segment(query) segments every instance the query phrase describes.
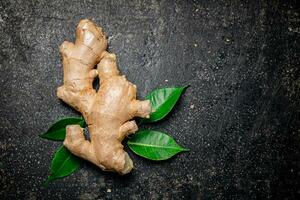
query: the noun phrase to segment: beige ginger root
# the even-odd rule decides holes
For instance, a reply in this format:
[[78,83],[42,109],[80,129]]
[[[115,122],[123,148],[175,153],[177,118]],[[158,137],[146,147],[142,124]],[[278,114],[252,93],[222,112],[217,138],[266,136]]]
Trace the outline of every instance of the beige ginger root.
[[[81,20],[78,25],[76,31],[76,39],[75,44],[65,41],[60,47],[60,52],[62,57],[64,72],[64,84],[57,89],[57,96],[62,100],[80,112],[83,116],[88,126],[91,141],[86,140],[83,133],[83,129],[78,125],[69,125],[66,129],[66,136],[63,144],[74,154],[95,164],[103,170],[116,172],[120,174],[125,174],[130,172],[133,167],[133,163],[129,156],[123,149],[122,140],[127,136],[139,130],[136,123],[132,118],[137,117],[148,118],[151,111],[151,106],[149,101],[142,101],[136,100],[136,86],[126,80],[125,76],[121,76],[116,63],[116,55],[106,52],[107,44],[107,40],[104,32],[92,22],[88,20]],[[100,83],[100,87],[97,92],[93,87],[93,80],[99,75]],[[93,68],[97,65],[97,69]]]

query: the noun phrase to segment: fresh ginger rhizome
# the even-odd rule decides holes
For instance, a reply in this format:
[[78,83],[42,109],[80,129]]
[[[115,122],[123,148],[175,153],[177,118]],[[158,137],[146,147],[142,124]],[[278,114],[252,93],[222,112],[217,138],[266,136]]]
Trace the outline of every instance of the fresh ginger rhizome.
[[[57,96],[62,100],[77,110],[82,114],[89,129],[91,141],[85,140],[82,128],[78,125],[71,125],[67,126],[64,144],[72,153],[95,164],[103,170],[116,172],[120,174],[127,174],[133,169],[133,163],[129,156],[123,149],[122,141],[126,136],[139,130],[136,123],[132,118],[136,117],[149,118],[151,111],[151,105],[148,100],[142,101],[136,100],[136,86],[128,81],[125,76],[121,75],[117,67],[115,54],[107,53],[107,40],[105,34],[102,29],[89,20],[81,20],[78,25],[76,31],[76,39],[75,44],[65,41],[60,47],[60,52],[62,57],[64,72],[64,84],[57,89]],[[100,87],[98,91],[94,89],[92,83],[98,75],[100,82]]]

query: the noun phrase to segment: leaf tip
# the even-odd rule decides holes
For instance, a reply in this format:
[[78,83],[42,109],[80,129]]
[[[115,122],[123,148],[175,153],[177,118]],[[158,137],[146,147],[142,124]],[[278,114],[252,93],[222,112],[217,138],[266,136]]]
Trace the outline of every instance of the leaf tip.
[[49,176],[46,181],[41,185],[46,188],[50,185],[49,184],[52,180],[51,176]]
[[45,139],[45,133],[41,133],[43,134],[39,134],[38,137]]
[[192,86],[189,84],[184,86],[183,85],[183,90],[185,90],[190,87]]

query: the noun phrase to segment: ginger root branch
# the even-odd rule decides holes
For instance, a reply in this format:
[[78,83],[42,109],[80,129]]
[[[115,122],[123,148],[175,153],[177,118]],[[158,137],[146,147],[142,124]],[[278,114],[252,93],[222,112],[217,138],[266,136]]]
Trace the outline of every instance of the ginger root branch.
[[[67,126],[64,144],[72,153],[95,164],[103,170],[116,172],[120,174],[127,174],[133,169],[133,163],[129,156],[123,149],[122,140],[127,136],[136,132],[138,128],[135,122],[132,118],[137,117],[149,118],[151,111],[151,106],[149,101],[142,101],[136,100],[136,86],[131,83],[123,76],[121,76],[116,63],[116,55],[106,51],[107,47],[107,40],[105,34],[102,29],[89,20],[81,20],[78,25],[76,31],[76,39],[75,44],[65,41],[60,47],[60,52],[62,57],[64,72],[64,84],[57,89],[57,96],[62,100],[80,112],[83,116],[88,126],[90,134],[91,141],[85,140],[82,128],[78,125],[71,125]],[[93,81],[98,75],[100,82],[100,87],[97,92],[93,87]],[[97,64],[97,69],[94,68]]]

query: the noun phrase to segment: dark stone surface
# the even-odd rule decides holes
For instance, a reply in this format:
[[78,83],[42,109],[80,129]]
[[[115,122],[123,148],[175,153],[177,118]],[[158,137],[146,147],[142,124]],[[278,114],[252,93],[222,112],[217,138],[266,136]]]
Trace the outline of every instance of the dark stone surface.
[[[295,1],[214,1],[141,1],[109,0],[105,1],[87,0],[83,1],[59,0],[52,1],[42,0],[0,0],[0,72],[1,87],[0,110],[1,149],[0,172],[1,180],[0,199],[265,199],[295,199],[300,193],[300,143],[299,120],[299,53],[300,13]],[[60,143],[38,139],[38,134],[45,131],[57,118],[79,115],[56,98],[56,88],[62,84],[62,69],[58,47],[64,40],[73,40],[76,24],[83,18],[90,18],[103,27],[110,37],[109,42],[109,51],[117,53],[120,70],[133,82],[138,85],[138,94],[141,98],[158,86],[191,85],[173,112],[163,122],[151,125],[153,129],[161,130],[170,134],[181,144],[192,150],[164,162],[151,162],[130,153],[135,163],[136,168],[130,175],[123,177],[101,171],[86,162],[82,169],[69,177],[53,182],[47,189],[41,186],[47,176],[51,157]]]

